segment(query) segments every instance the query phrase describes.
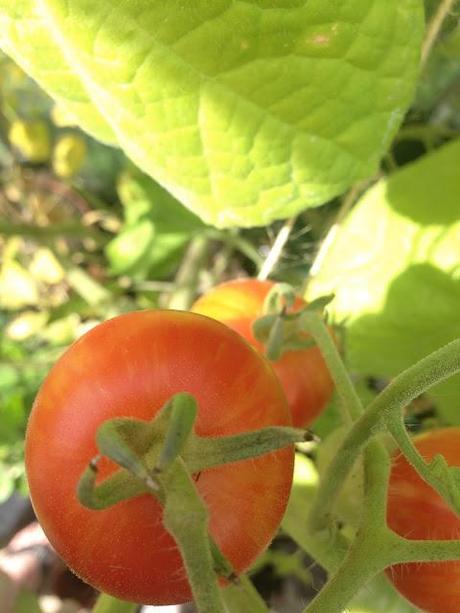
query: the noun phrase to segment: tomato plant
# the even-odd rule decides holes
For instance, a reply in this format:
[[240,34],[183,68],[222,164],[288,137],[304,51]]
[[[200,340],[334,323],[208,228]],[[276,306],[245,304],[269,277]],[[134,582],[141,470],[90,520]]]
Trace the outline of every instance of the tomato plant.
[[[388,524],[395,532],[409,539],[427,539],[450,540],[460,538],[460,520],[441,497],[415,471],[400,453],[394,460],[390,479],[387,514]],[[445,561],[436,563],[420,562],[393,566],[386,572],[398,590],[413,604],[430,613],[444,613],[458,610],[460,590],[460,561]],[[450,466],[460,466],[460,427],[435,430],[425,433],[414,438],[414,444],[426,461],[430,460],[437,454],[442,454]]]
[[[126,600],[147,603],[177,603],[192,599],[189,585],[175,542],[162,526],[160,504],[150,495],[141,495],[106,509],[94,511],[83,507],[76,497],[76,487],[82,472],[96,452],[95,433],[99,425],[109,418],[120,416],[149,420],[173,394],[186,390],[196,398],[199,408],[195,432],[201,436],[222,436],[255,430],[264,426],[289,424],[289,413],[281,387],[269,366],[241,337],[225,326],[209,318],[190,313],[173,311],[141,311],[122,315],[97,326],[73,344],[54,366],[39,392],[30,417],[26,440],[26,464],[32,500],[38,517],[53,546],[76,573],[99,589]],[[291,447],[247,461],[213,468],[196,476],[196,487],[208,507],[210,532],[237,572],[245,570],[271,540],[284,512],[292,481],[293,453]],[[105,477],[113,473],[115,465],[103,458],[100,464],[100,476]]]
[[[333,392],[333,382],[320,351],[316,346],[305,349],[287,351],[272,365],[284,389],[292,414],[293,424],[298,427],[305,426],[311,423],[325,407]],[[264,345],[255,338],[252,327],[255,320],[263,315],[263,307],[265,299],[276,283],[269,281],[262,281],[254,279],[237,279],[220,285],[212,289],[196,301],[192,308],[193,311],[215,318],[235,330],[253,345],[260,353],[264,353]],[[293,308],[298,309],[306,304],[299,296]]]

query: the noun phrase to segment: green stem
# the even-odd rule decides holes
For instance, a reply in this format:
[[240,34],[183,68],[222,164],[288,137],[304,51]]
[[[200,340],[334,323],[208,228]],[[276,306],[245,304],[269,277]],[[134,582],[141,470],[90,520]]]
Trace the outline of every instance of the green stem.
[[163,488],[167,492],[163,516],[164,526],[173,536],[181,553],[191,587],[195,603],[199,613],[226,613],[217,581],[208,533],[208,513],[182,460],[178,457],[167,472],[158,476]]
[[209,241],[207,236],[201,234],[191,240],[184,256],[180,267],[175,279],[176,285],[176,289],[170,297],[168,303],[168,309],[187,310],[192,306],[197,290],[198,280],[201,269],[205,262],[209,251]]
[[332,515],[333,504],[348,474],[366,443],[374,436],[385,429],[387,422],[391,430],[391,425],[394,421],[394,416],[418,396],[437,384],[460,371],[460,340],[455,340],[424,358],[396,377],[379,395],[369,406],[366,411],[353,425],[337,453],[329,465],[322,480],[310,513],[309,522],[311,529],[322,529],[327,525]]
[[308,433],[303,430],[287,427],[278,427],[274,426],[243,434],[220,437],[200,437],[192,434],[189,439],[182,455],[190,473],[194,474],[202,470],[255,457],[276,451],[289,446],[297,442],[303,442],[309,438]]
[[387,530],[386,511],[388,491],[388,483],[391,467],[391,460],[385,447],[378,441],[373,440],[369,442],[364,452],[364,491],[363,514],[362,520],[367,530],[378,532],[380,530]]
[[278,233],[272,246],[266,258],[261,267],[257,277],[258,280],[266,280],[270,275],[276,266],[281,257],[284,248],[294,227],[297,220],[297,216],[294,216],[286,220],[286,221]]
[[402,452],[408,461],[422,478],[439,493],[455,513],[460,514],[460,494],[459,490],[460,480],[460,471],[458,467],[450,467],[446,461],[442,454],[436,454],[429,463],[424,460],[410,438],[400,416],[395,415],[388,425],[389,430],[393,436]]
[[395,554],[397,561],[392,563],[427,562],[457,561],[460,560],[460,540],[414,540],[406,539],[398,536],[399,542],[397,549],[397,555]]
[[335,384],[340,403],[344,423],[350,423],[359,417],[363,412],[363,407],[339,353],[338,349],[327,328],[322,318],[318,313],[311,311],[306,311],[302,316],[302,326],[305,332],[310,333],[319,347],[333,379]]
[[389,565],[390,556],[383,540],[379,538],[378,549],[372,534],[363,534],[357,537],[352,547],[338,571],[329,581],[310,604],[305,608],[304,613],[341,613],[346,610],[347,604],[363,585]]
[[444,21],[448,14],[452,9],[455,3],[455,0],[441,0],[441,1],[435,13],[427,27],[425,38],[423,42],[421,53],[421,66],[423,67],[426,63],[430,54],[431,50],[437,39],[441,30]]
[[202,232],[210,239],[225,243],[241,253],[253,263],[258,269],[263,263],[263,258],[252,244],[251,242],[247,240],[236,231],[225,231],[212,228],[207,228]]
[[264,601],[255,588],[251,581],[246,575],[242,575],[239,579],[237,583],[226,588],[222,592],[222,596],[226,607],[227,613],[240,613],[244,612],[257,613],[268,613],[268,609]]
[[93,613],[135,613],[139,607],[139,605],[120,600],[111,596],[107,594],[102,593],[99,597],[93,609]]
[[355,424],[343,441],[338,451],[328,466],[321,481],[309,515],[309,526],[311,530],[321,530],[327,527],[332,517],[333,505],[351,469],[368,441],[379,431],[376,426],[383,430],[383,424],[375,423],[374,417],[366,412]]
[[398,375],[393,380],[368,407],[367,411],[371,412],[376,420],[384,417],[388,414],[400,410],[411,402],[418,396],[425,392],[435,385],[447,379],[460,371],[460,339],[456,339],[427,356]]
[[83,224],[71,222],[41,226],[24,223],[14,223],[2,220],[0,223],[0,235],[7,236],[19,236],[34,239],[41,242],[46,242],[53,239],[64,237],[69,239],[74,238],[91,238],[101,245],[105,244],[108,239],[99,231]]
[[399,537],[387,528],[386,521],[386,503],[388,480],[391,465],[389,456],[384,447],[376,441],[371,441],[364,452],[364,496],[361,523],[357,536],[343,562],[338,570],[306,610],[310,613],[342,613],[349,601],[361,587],[386,567],[392,563],[400,541]]

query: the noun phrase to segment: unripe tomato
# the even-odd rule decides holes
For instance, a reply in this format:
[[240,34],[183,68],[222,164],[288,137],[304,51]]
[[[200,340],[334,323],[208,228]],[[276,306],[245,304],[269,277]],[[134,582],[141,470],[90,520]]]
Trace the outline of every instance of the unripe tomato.
[[[304,427],[310,424],[325,407],[333,392],[333,383],[318,346],[306,349],[284,352],[280,359],[272,363],[274,369],[284,389],[291,411],[294,427]],[[262,311],[265,298],[276,283],[268,281],[261,281],[254,279],[238,279],[218,285],[198,299],[192,307],[193,311],[219,320],[239,333],[255,347],[260,353],[264,353],[264,347],[254,336],[252,329],[253,322],[263,315]],[[299,297],[295,305],[297,309],[305,305],[304,301]]]
[[[443,540],[460,539],[460,519],[448,506],[435,490],[424,481],[409,464],[401,453],[394,460],[390,478],[387,514],[388,525],[397,533],[409,539],[436,539]],[[429,613],[455,613],[460,610],[460,560],[446,562],[421,562],[395,565],[387,570],[388,576],[400,593],[416,606]],[[441,453],[450,466],[460,466],[460,428],[456,427],[427,432],[414,438],[414,444],[424,458],[429,461],[437,454]]]
[[[128,601],[159,604],[184,602],[191,599],[191,592],[179,552],[173,539],[163,528],[161,507],[152,495],[142,495],[119,503],[105,510],[91,510],[82,506],[76,497],[76,487],[82,473],[96,453],[95,432],[102,421],[119,416],[130,416],[149,421],[172,395],[184,391],[191,393],[199,404],[195,433],[202,436],[221,436],[251,431],[270,425],[290,425],[290,417],[284,394],[271,368],[241,337],[219,322],[192,313],[172,311],[141,311],[122,315],[97,326],[74,343],[53,367],[40,390],[32,410],[26,435],[26,465],[32,501],[38,518],[51,543],[76,574],[99,589]],[[238,573],[246,569],[271,541],[284,513],[292,482],[293,449],[287,448],[261,457],[202,471],[195,484],[210,512],[210,533]],[[115,471],[115,465],[103,458],[99,474],[103,478]]]

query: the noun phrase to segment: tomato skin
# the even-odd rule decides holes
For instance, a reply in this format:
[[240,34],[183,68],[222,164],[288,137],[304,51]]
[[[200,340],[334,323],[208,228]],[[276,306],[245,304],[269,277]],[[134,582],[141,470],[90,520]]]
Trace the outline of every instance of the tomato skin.
[[[96,452],[95,431],[104,420],[117,416],[133,416],[148,421],[174,393],[186,391],[194,395],[199,406],[195,432],[203,436],[230,435],[270,425],[290,425],[290,415],[283,392],[270,367],[236,334],[218,322],[195,314],[175,311],[141,311],[122,315],[97,326],[74,343],[54,366],[38,394],[31,413],[26,438],[26,465],[32,501],[39,520],[52,544],[77,575],[101,590],[128,601],[153,604],[171,604],[191,600],[191,593],[179,553],[171,536],[163,529],[160,506],[151,495],[143,495],[101,511],[85,509],[77,500],[75,490],[82,472]],[[203,471],[196,485],[209,510],[211,533],[238,573],[246,569],[269,543],[278,527],[286,506],[292,481],[293,449],[289,448],[254,459]],[[101,478],[108,475],[116,468],[104,458],[101,463]]]
[[[304,427],[312,423],[325,407],[332,395],[334,387],[330,374],[318,347],[312,347],[305,350],[287,351],[272,365],[284,389],[292,415],[294,427]],[[261,317],[264,299],[276,283],[251,279],[238,279],[218,285],[198,299],[192,307],[192,311],[212,317],[222,322],[239,333],[261,353],[264,354],[264,346],[253,336],[252,325],[257,318]],[[299,297],[294,306],[295,310],[300,308],[306,303]]]
[[[394,460],[390,479],[387,512],[388,525],[397,533],[409,539],[436,539],[443,540],[460,539],[460,519],[434,490],[422,480],[402,455],[398,454]],[[460,561],[450,561],[431,563],[423,562],[395,565],[386,570],[388,576],[398,590],[412,603],[428,613],[457,613],[460,605]],[[413,438],[413,442],[423,457],[427,460],[441,452],[450,466],[460,466],[460,427],[451,427],[428,432]]]

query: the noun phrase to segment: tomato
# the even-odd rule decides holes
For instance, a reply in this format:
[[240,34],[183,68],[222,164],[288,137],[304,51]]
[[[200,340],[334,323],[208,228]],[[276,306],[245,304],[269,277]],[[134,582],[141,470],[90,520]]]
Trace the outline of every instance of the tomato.
[[[310,424],[325,407],[333,392],[333,383],[320,351],[316,346],[301,350],[287,351],[279,359],[272,364],[284,389],[291,411],[294,427],[304,427]],[[197,300],[192,307],[192,311],[218,319],[239,333],[255,347],[259,352],[264,353],[264,346],[253,336],[252,325],[261,315],[265,298],[275,284],[269,281],[261,281],[254,279],[238,279],[217,286]],[[299,309],[306,303],[299,297],[294,307]]]
[[[434,539],[447,540],[460,538],[460,519],[448,506],[435,490],[423,481],[400,453],[394,460],[390,478],[387,515],[388,524],[395,532],[409,539]],[[459,610],[460,596],[460,561],[430,563],[423,562],[396,565],[386,570],[388,576],[398,590],[413,604],[430,613],[453,613]],[[445,456],[447,463],[452,466],[460,466],[460,427],[435,430],[414,438],[414,444],[425,459],[429,460],[439,453]]]
[[[199,406],[195,432],[202,436],[224,436],[253,430],[270,425],[290,425],[290,415],[283,392],[271,368],[241,337],[219,322],[192,313],[173,311],[141,311],[122,315],[97,326],[74,343],[53,367],[40,390],[31,412],[26,439],[26,465],[32,501],[38,518],[51,543],[76,574],[99,589],[128,601],[158,604],[185,602],[192,597],[179,552],[172,537],[163,529],[161,507],[153,496],[143,495],[119,503],[105,510],[91,510],[82,506],[76,498],[76,486],[82,473],[96,452],[95,431],[108,417],[129,416],[149,420],[173,394],[183,391],[193,394]],[[197,481],[197,488],[209,510],[211,534],[238,573],[246,569],[270,542],[284,513],[292,482],[293,448],[288,448],[256,458],[203,471]],[[100,473],[102,478],[112,473],[116,467],[103,457]]]

